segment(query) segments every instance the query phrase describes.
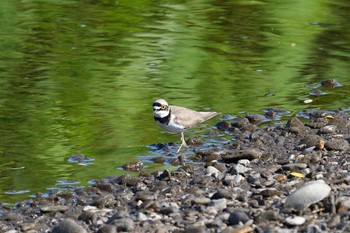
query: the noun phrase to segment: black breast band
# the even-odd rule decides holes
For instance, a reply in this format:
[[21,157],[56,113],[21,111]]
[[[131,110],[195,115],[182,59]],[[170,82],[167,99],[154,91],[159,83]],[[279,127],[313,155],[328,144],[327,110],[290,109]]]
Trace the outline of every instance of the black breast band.
[[161,117],[156,117],[154,116],[155,121],[157,121],[163,124],[164,124],[168,125],[170,121],[171,114],[170,110],[169,113],[166,117],[160,118]]

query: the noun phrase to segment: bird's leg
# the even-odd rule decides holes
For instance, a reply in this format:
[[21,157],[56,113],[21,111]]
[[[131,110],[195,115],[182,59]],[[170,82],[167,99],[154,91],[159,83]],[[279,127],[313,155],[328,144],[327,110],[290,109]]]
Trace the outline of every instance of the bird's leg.
[[188,147],[185,141],[184,134],[182,131],[181,136],[181,144],[177,152],[178,153],[179,153],[183,145],[184,146],[187,148],[188,148]]

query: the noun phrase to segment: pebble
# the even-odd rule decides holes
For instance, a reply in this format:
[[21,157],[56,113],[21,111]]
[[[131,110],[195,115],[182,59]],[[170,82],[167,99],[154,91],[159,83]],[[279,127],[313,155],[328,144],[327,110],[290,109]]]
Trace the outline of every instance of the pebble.
[[312,204],[316,203],[322,200],[330,194],[331,188],[322,180],[319,180],[315,181],[310,181],[306,183],[291,194],[288,196],[285,202],[284,207],[287,208],[293,208],[301,210],[305,210],[307,208]]
[[321,137],[317,135],[313,134],[311,134],[302,139],[301,143],[306,145],[307,148],[315,146],[318,149],[323,149],[323,147],[325,140]]
[[243,176],[238,174],[239,175],[226,175],[224,178],[224,179],[223,183],[228,186],[235,186],[239,184],[239,183],[245,179]]
[[246,167],[251,163],[250,160],[246,159],[240,159],[237,163]]
[[107,225],[103,225],[97,232],[98,233],[117,233],[116,227],[114,225],[106,224]]
[[134,230],[135,226],[135,224],[133,220],[129,218],[125,217],[127,218],[122,218],[113,220],[110,224],[115,226],[118,233],[119,232],[130,232]]
[[55,227],[52,231],[52,233],[87,233],[87,231],[75,221],[72,219],[68,218],[63,220],[59,223],[59,225]]
[[194,138],[190,138],[186,140],[186,144],[190,146],[199,146],[203,144],[204,143],[202,139],[196,137]]
[[211,199],[210,198],[200,197],[195,197],[197,198],[193,198],[192,201],[193,203],[203,205],[208,205],[211,201]]
[[260,192],[261,195],[265,198],[276,196],[280,196],[282,194],[281,191],[278,190],[274,188],[268,188],[270,189],[265,189]]
[[40,211],[47,212],[63,212],[68,210],[69,208],[68,206],[56,205],[58,206],[54,205],[50,205],[52,206],[44,206],[40,208],[42,210]]
[[[350,140],[349,117],[343,118],[341,111],[332,113],[332,118],[325,117],[331,114],[326,111],[309,110],[298,114],[307,118],[305,125],[297,120],[288,122],[299,130],[299,134],[291,134],[291,128],[286,128],[281,125],[267,125],[246,130],[251,125],[244,117],[240,129],[230,127],[219,145],[212,145],[210,149],[206,146],[187,150],[180,159],[190,159],[192,152],[202,164],[183,163],[177,168],[169,166],[166,170],[151,172],[144,171],[138,174],[107,177],[90,183],[88,187],[78,187],[68,194],[54,191],[39,195],[36,199],[19,202],[13,208],[5,204],[0,205],[0,232],[22,231],[30,233],[39,232],[95,232],[104,233],[127,232],[154,232],[158,233],[177,232],[227,232],[240,233],[263,232],[267,233],[324,232],[349,232],[349,221],[350,199],[347,191],[350,184],[349,168],[350,162],[349,149],[343,150],[322,148],[321,142],[331,142],[335,139]],[[175,145],[170,143],[157,146],[157,150],[151,149],[151,153],[169,162],[169,149]],[[312,149],[305,153],[306,144],[302,144],[303,138],[316,138]],[[320,133],[321,129],[331,123],[336,126],[336,132]],[[332,186],[332,192],[327,184],[321,181],[308,181],[322,178]],[[233,157],[226,159],[220,159],[228,155]],[[327,197],[322,203],[316,203]],[[232,135],[234,140],[228,140]],[[218,132],[215,137],[220,137]]]
[[335,125],[327,125],[323,127],[318,131],[322,134],[328,134],[335,133],[335,132],[337,128]]
[[223,189],[219,189],[216,193],[215,192],[211,198],[212,199],[219,199],[223,198],[230,199],[232,198],[232,192],[231,190]]
[[268,120],[264,115],[260,114],[249,114],[246,116],[250,123],[258,125],[259,124]]
[[225,131],[229,129],[230,127],[231,129],[231,125],[226,121],[220,121],[222,122],[218,122],[216,125],[216,128],[222,131]]
[[345,151],[345,150],[349,149],[349,142],[347,140],[341,139],[331,139],[326,142],[325,147],[328,150],[334,150]]
[[214,175],[215,177],[218,176],[218,175],[220,172],[218,169],[213,166],[208,166],[207,169],[207,173],[210,175]]
[[244,174],[250,170],[252,169],[248,168],[241,164],[235,164],[237,165],[233,165],[231,169],[230,168],[229,173],[233,174],[231,175]]
[[241,117],[234,119],[234,120],[231,124],[232,127],[241,128],[246,125],[251,123],[249,121],[247,118],[242,118]]
[[235,162],[240,160],[243,159],[251,160],[259,158],[262,154],[262,152],[257,149],[253,148],[254,149],[247,149],[239,151],[236,151],[230,152],[222,156],[223,161],[227,163]]
[[292,163],[290,164],[286,164],[282,166],[283,169],[288,170],[303,169],[307,168],[307,164],[305,163]]
[[115,205],[116,201],[114,195],[110,194],[106,194],[98,197],[93,204],[95,206],[101,209],[107,207],[113,207]]
[[227,200],[225,198],[221,198],[219,199],[213,199],[209,204],[209,206],[214,206],[217,210],[221,210],[226,208],[227,206]]
[[299,119],[295,117],[291,117],[293,118],[289,119],[286,125],[287,128],[296,127],[304,127],[304,123],[299,120]]
[[306,220],[305,219],[304,217],[298,216],[290,216],[285,219],[286,224],[290,225],[291,226],[298,226],[304,224]]
[[127,163],[123,165],[123,169],[127,171],[139,171],[143,169],[144,165],[141,161],[135,160],[137,161],[132,161]]
[[98,216],[96,213],[92,212],[83,212],[83,213],[79,215],[78,220],[80,220],[88,224],[96,224]]
[[232,212],[231,213],[229,217],[229,224],[232,225],[239,225],[237,224],[242,223],[244,224],[250,220],[249,216],[243,211],[241,210],[235,210]]

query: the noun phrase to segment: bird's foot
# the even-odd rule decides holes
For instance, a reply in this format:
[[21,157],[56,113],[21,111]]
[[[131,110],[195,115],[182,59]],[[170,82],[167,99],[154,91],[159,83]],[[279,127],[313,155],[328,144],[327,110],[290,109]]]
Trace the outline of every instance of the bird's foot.
[[184,140],[181,142],[181,143],[179,148],[176,153],[178,154],[183,146],[187,148],[189,148],[189,147]]

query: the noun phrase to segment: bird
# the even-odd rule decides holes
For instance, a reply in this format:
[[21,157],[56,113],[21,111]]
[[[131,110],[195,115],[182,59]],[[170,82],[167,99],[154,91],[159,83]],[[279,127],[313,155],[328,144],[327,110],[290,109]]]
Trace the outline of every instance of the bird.
[[153,104],[153,115],[156,122],[161,128],[169,133],[174,134],[181,134],[181,143],[177,152],[178,154],[183,146],[188,147],[185,141],[184,134],[185,131],[192,128],[198,124],[202,123],[221,113],[216,112],[201,112],[193,110],[188,108],[177,106],[173,106],[168,104],[166,100],[162,99],[157,99]]

